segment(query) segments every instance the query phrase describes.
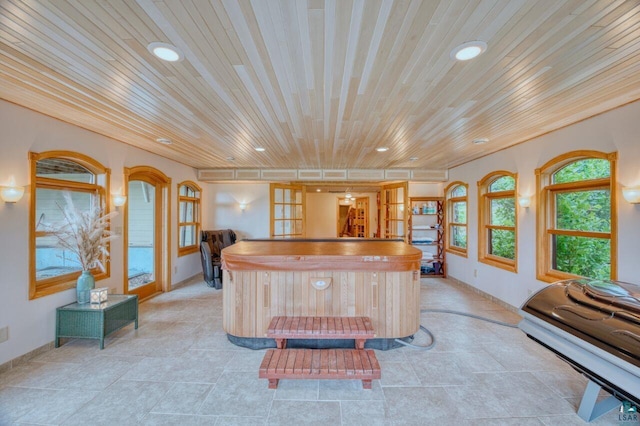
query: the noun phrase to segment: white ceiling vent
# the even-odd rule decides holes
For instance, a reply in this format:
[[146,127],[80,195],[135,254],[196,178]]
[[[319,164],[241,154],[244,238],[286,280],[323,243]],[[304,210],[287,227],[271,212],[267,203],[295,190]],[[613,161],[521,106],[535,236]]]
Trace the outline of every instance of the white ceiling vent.
[[389,169],[389,170],[385,170],[385,179],[390,180],[409,180],[411,177],[411,170]]
[[322,179],[325,180],[330,180],[337,181],[346,180],[347,178],[347,171],[345,170],[323,170],[323,174]]
[[367,180],[371,181],[384,180],[385,178],[384,174],[384,170],[368,169],[349,169],[348,172],[348,180]]
[[444,182],[448,180],[448,170],[413,170],[411,174],[411,180],[418,181]]
[[239,180],[259,180],[260,178],[260,170],[258,169],[240,169],[236,170],[236,179]]
[[198,172],[198,180],[203,181],[209,181],[232,180],[235,178],[233,169],[199,169]]
[[299,177],[296,169],[269,169],[267,170],[261,170],[261,180],[274,180],[278,181],[283,180],[295,180]]
[[211,182],[218,181],[271,181],[275,182],[282,181],[329,181],[334,182],[367,181],[377,182],[392,181],[441,182],[445,182],[449,179],[447,170],[434,170],[382,169],[256,169],[199,169],[197,172],[199,181]]
[[321,180],[322,178],[322,170],[318,169],[314,169],[316,170],[298,170],[298,179],[301,180]]

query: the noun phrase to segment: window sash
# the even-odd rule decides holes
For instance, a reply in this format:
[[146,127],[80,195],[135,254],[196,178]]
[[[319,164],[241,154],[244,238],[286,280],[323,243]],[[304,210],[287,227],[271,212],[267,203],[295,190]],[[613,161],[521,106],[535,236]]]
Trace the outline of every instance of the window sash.
[[201,224],[200,199],[200,189],[186,183],[178,185],[178,257],[199,251],[199,245],[198,236]]
[[[478,197],[479,201],[478,218],[479,239],[478,244],[478,261],[512,272],[517,272],[517,226],[518,206],[516,202],[517,186],[517,175],[504,171],[498,171],[490,174],[478,182]],[[513,213],[506,219],[512,219],[512,223],[502,221],[498,223],[495,217],[495,213],[491,208],[497,201],[506,200],[509,199],[509,208],[513,202]],[[497,236],[512,234],[511,242],[506,242],[503,248],[510,249],[508,253],[500,253],[495,246]],[[505,177],[511,179],[514,189],[490,191],[492,187],[497,182]]]

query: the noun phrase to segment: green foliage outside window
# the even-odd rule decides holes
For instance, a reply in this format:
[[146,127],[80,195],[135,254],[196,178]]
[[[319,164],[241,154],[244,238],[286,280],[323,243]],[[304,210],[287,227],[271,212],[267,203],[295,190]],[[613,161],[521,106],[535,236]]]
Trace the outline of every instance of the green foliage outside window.
[[[611,233],[611,200],[610,189],[599,189],[577,190],[569,192],[555,192],[555,228],[561,230]],[[611,244],[609,236],[602,238],[562,235],[556,235],[552,240],[552,261],[553,269],[564,272],[591,278],[604,279],[610,279],[611,263]],[[585,159],[573,162],[565,166],[554,173],[552,181],[558,183],[577,182],[610,177],[610,161],[602,159]]]
[[466,201],[464,202],[453,202],[453,223],[467,223],[467,205]]
[[466,233],[467,229],[463,226],[452,226],[452,237],[451,235],[452,241],[452,245],[456,247],[463,248],[467,248],[467,237]]
[[599,232],[610,232],[611,220],[611,211],[610,194],[609,190],[591,190],[587,191],[564,192],[556,194],[556,228],[564,230],[586,231]]
[[[489,224],[496,226],[514,227],[516,218],[515,197],[508,197],[506,198],[494,198],[490,200],[490,213]],[[490,229],[488,237],[489,239],[489,248],[488,252],[493,255],[513,260],[515,259],[515,231],[511,230],[504,230]],[[515,189],[515,178],[508,176],[504,176],[495,180],[489,187],[489,192],[512,191]]]
[[553,174],[552,183],[556,184],[561,183],[575,182],[610,177],[610,164],[608,160],[600,159],[583,159],[568,164],[557,171]]
[[515,258],[515,231],[507,230],[499,230],[493,229],[489,231],[489,236],[490,244],[489,251],[492,255],[514,260]]
[[568,236],[564,235],[557,235],[552,241],[555,253],[553,269],[564,272],[586,277],[598,279],[610,279],[610,239],[604,239]]
[[467,194],[467,189],[465,185],[457,185],[450,190],[450,199],[452,199],[450,212],[452,225],[450,229],[451,234],[450,239],[450,246],[462,249],[467,249],[467,229],[465,225],[467,224],[467,202],[466,198]]
[[489,187],[489,192],[495,192],[511,190],[515,190],[515,178],[508,176],[504,176],[495,180]]

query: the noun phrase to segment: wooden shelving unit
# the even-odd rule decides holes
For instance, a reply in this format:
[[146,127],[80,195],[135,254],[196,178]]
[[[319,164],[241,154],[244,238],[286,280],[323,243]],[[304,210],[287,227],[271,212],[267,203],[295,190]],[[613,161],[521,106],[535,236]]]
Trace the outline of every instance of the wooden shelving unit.
[[423,251],[424,255],[421,264],[421,276],[426,277],[446,277],[445,249],[444,248],[444,199],[439,197],[410,197],[409,224],[409,240],[411,244]]

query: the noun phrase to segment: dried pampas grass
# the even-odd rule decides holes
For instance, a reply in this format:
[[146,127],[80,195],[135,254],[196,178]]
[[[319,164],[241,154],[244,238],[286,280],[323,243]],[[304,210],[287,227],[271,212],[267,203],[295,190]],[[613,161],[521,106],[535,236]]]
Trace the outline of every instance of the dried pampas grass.
[[60,224],[45,226],[45,229],[57,239],[57,246],[76,254],[84,271],[97,267],[104,273],[105,269],[103,259],[109,255],[108,248],[108,243],[117,237],[109,229],[110,221],[118,212],[105,213],[94,201],[88,210],[79,210],[74,205],[70,193],[65,193],[64,198],[66,203],[65,207],[58,206],[62,212],[64,220]]

